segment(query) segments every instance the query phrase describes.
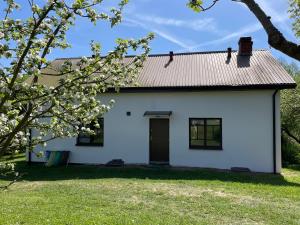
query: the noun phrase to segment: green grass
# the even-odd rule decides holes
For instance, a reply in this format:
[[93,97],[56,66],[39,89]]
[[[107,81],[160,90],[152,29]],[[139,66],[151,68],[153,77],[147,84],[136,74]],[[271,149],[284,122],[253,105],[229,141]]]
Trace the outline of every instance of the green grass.
[[[18,182],[5,191],[0,191],[0,224],[300,224],[300,168],[284,169],[282,175],[258,174],[223,172],[196,169],[186,170],[162,168],[103,168],[95,166],[75,166],[52,168],[46,168],[41,165],[33,165],[28,167],[21,157],[16,160],[18,170],[25,174],[22,180]],[[0,179],[0,185],[6,184],[8,180]]]

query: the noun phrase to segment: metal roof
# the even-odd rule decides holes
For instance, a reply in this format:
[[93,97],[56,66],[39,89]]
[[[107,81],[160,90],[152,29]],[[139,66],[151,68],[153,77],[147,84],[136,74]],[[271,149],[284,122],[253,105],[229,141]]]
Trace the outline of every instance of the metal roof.
[[[172,62],[168,54],[152,55],[148,56],[143,69],[139,74],[137,80],[139,87],[127,87],[133,90],[140,89],[181,88],[193,89],[210,88],[216,89],[221,88],[292,88],[296,86],[295,82],[278,61],[273,57],[269,51],[265,50],[254,50],[252,56],[239,56],[237,51],[233,51],[231,58],[227,57],[227,51],[206,52],[180,53],[174,54]],[[75,65],[79,58],[61,58],[53,61],[52,65],[56,67],[60,65],[66,60],[71,60]],[[42,78],[48,85],[56,85],[55,77],[51,76]],[[130,60],[131,57],[126,57],[126,60]]]

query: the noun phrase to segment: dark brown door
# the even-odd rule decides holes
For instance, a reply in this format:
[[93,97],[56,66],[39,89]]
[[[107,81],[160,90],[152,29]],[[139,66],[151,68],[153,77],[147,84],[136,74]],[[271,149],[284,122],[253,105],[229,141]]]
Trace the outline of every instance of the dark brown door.
[[150,119],[150,163],[156,162],[161,163],[169,163],[169,119]]

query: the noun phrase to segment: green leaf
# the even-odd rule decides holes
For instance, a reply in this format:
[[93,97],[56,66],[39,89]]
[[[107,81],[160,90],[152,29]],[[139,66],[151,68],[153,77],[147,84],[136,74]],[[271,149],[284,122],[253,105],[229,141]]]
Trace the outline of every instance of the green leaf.
[[203,1],[201,0],[189,0],[189,3],[188,1],[187,6],[191,9],[196,12],[200,12],[202,11],[202,7],[201,7],[203,3]]

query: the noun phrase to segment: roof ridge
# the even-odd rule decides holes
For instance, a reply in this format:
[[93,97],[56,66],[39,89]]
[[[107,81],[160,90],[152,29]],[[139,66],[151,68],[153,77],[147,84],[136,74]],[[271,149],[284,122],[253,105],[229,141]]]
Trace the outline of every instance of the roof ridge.
[[[215,51],[205,51],[187,52],[182,52],[174,53],[174,56],[179,55],[188,55],[205,54],[212,54],[223,53],[227,53],[227,50],[217,50]],[[156,57],[165,56],[169,56],[169,53],[161,53],[157,54],[151,54],[147,56],[149,57]],[[71,59],[69,60],[76,59],[81,59],[81,57],[60,57],[62,58],[57,58],[53,60],[66,60]],[[255,49],[252,51],[270,51],[267,49]],[[125,58],[135,57],[137,55],[126,55]],[[236,52],[239,50],[232,50],[232,52]],[[103,58],[105,57],[107,56],[103,56]],[[89,57],[87,58],[91,58],[93,57]]]

